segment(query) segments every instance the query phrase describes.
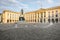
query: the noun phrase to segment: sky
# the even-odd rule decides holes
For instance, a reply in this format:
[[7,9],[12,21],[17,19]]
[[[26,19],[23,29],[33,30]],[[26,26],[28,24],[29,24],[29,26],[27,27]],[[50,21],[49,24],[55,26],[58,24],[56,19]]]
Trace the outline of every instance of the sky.
[[20,12],[22,8],[24,11],[24,12],[28,12],[37,10],[41,8],[42,7],[43,8],[47,8],[56,6],[60,6],[60,0],[0,0],[0,13],[2,13],[4,9],[5,10],[9,10],[17,12]]

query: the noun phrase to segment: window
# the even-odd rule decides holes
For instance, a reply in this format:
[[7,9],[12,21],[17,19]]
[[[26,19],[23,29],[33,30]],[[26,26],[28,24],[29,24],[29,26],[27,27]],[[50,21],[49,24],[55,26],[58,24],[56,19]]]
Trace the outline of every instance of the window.
[[52,11],[52,17],[54,17],[54,11]]
[[50,18],[50,14],[48,17]]
[[48,18],[50,18],[50,12],[48,12]]
[[48,13],[50,13],[49,11]]
[[57,17],[58,17],[57,13],[56,16]]
[[36,23],[36,18],[35,21]]
[[56,9],[56,17],[58,17],[58,11]]
[[11,23],[11,20],[10,21]]
[[38,21],[39,23],[39,19],[38,17]]
[[38,14],[38,23],[39,21],[39,12]]
[[54,11],[51,12],[54,13]]
[[43,17],[43,13],[41,13],[41,19]]
[[56,12],[57,13],[58,13],[57,9]]
[[9,12],[7,15],[9,16]]
[[39,12],[38,14],[38,19],[39,17]]
[[54,14],[52,14],[52,17],[54,17]]
[[46,17],[46,12],[44,12],[44,17]]

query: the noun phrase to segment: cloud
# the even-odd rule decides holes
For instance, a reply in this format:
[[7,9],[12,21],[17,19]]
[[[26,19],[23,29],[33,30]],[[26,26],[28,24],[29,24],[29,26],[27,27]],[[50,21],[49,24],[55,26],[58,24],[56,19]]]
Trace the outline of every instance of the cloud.
[[55,2],[55,6],[59,6],[60,4],[60,2],[56,3]]
[[0,10],[2,10],[7,9],[3,6],[0,6]]
[[24,2],[31,2],[36,0],[19,0],[17,1]]
[[57,2],[59,3],[55,3],[58,5],[60,5],[60,2]]
[[[33,4],[39,5],[42,3],[38,0],[34,1],[30,0],[1,0],[0,5],[4,7],[1,7],[0,10],[3,9],[7,9],[12,10],[10,9],[15,10],[19,10],[19,12],[22,8],[26,11],[24,12],[35,10],[31,7],[29,7]],[[26,2],[31,2],[32,4],[27,4],[29,3],[25,4],[27,3],[23,3],[23,1]]]
[[17,3],[19,1],[15,0],[7,0],[14,3]]
[[36,1],[35,3],[39,4],[43,3],[41,1]]
[[12,9],[14,10],[15,9],[19,10],[23,8],[28,8],[28,4],[23,4],[22,2],[15,0],[1,0],[0,3],[0,10],[9,9],[9,10]]
[[[57,1],[58,0],[0,0],[0,10],[9,9],[10,10],[14,10],[12,11],[16,10],[20,10],[19,11],[23,8],[26,12],[29,11],[35,10],[40,8],[42,4],[43,7],[47,7],[56,5],[60,5],[60,0]],[[59,3],[57,2],[59,1]]]
[[41,4],[41,1],[38,0],[36,1],[29,2],[32,4]]
[[46,0],[47,2],[51,4],[55,2],[52,0]]
[[1,2],[3,5],[10,6],[8,5],[13,6],[29,6],[26,4],[24,4],[16,0],[8,0],[6,3],[4,0]]

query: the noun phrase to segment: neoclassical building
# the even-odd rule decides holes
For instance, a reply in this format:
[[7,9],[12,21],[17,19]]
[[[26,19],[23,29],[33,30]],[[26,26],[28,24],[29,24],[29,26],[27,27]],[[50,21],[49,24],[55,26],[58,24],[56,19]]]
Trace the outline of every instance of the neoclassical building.
[[15,23],[19,21],[20,12],[15,12],[8,10],[4,10],[2,14],[2,23]]
[[35,23],[50,23],[51,22],[56,23],[60,22],[60,6],[56,6],[58,7],[53,7],[44,9],[40,9],[32,12],[28,12],[24,14],[23,14],[26,22]]
[[22,8],[21,12],[15,12],[8,10],[4,10],[2,14],[2,23],[15,23],[19,21],[23,21],[22,20],[29,23],[52,23],[50,22],[55,23],[56,23],[60,22],[60,6],[55,6],[57,7],[53,7],[44,9],[40,9],[35,11],[24,13],[23,14],[23,10]]
[[2,14],[0,12],[0,24],[2,21]]

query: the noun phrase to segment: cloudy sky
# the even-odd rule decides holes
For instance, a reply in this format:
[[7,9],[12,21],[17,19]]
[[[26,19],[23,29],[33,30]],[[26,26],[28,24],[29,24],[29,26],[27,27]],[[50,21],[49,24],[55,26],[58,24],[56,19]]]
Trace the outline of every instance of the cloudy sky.
[[60,6],[60,0],[0,0],[0,12],[1,14],[3,10],[10,10],[18,12],[21,12],[19,11],[23,8],[25,12],[33,11],[41,8],[41,4],[42,4],[42,8],[47,8],[56,6]]

